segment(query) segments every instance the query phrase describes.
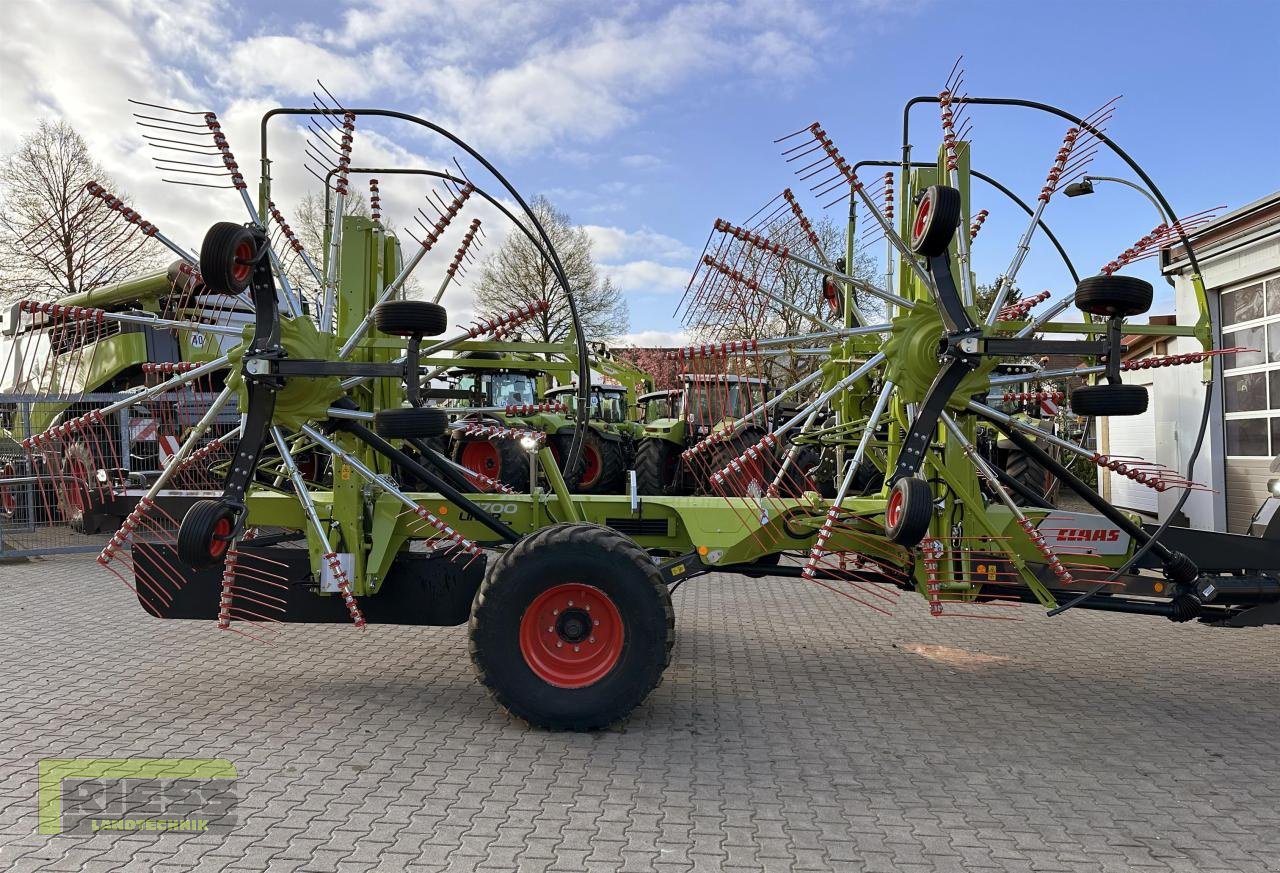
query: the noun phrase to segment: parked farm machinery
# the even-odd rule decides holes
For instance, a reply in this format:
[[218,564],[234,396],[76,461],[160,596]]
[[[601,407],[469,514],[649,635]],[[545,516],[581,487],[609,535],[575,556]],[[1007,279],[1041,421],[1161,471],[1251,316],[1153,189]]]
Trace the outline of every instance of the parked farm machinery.
[[[284,622],[470,624],[471,653],[482,681],[508,710],[539,726],[590,730],[626,716],[659,683],[674,641],[673,586],[709,570],[790,576],[884,613],[914,590],[936,617],[1017,619],[1019,604],[1118,611],[1237,626],[1280,623],[1280,548],[1275,540],[1149,525],[1111,506],[1061,461],[1073,455],[1164,492],[1199,487],[1175,471],[1130,458],[1108,458],[987,401],[1028,378],[1009,364],[1053,353],[1078,359],[1069,374],[1095,379],[1070,397],[1076,411],[1094,416],[1133,414],[1146,408],[1146,390],[1122,382],[1121,337],[1149,329],[1126,321],[1151,306],[1152,286],[1118,270],[1171,240],[1187,248],[1194,220],[1178,220],[1143,171],[1102,131],[1107,111],[1085,118],[1029,101],[963,96],[954,77],[942,94],[908,102],[940,110],[942,146],[932,161],[913,161],[909,124],[901,161],[873,187],[858,174],[887,162],[848,162],[817,123],[781,141],[820,203],[851,201],[844,258],[826,250],[790,189],[743,225],[718,219],[683,304],[700,344],[676,352],[686,373],[680,458],[699,494],[581,494],[565,486],[590,434],[591,357],[555,247],[514,187],[472,147],[440,126],[404,113],[330,105],[274,110],[263,118],[262,171],[255,203],[212,113],[196,113],[174,134],[209,142],[248,212],[248,222],[213,224],[197,256],[170,245],[210,292],[248,301],[254,318],[239,342],[213,359],[138,394],[142,403],[216,372],[223,385],[99,557],[156,617],[213,619],[221,629],[263,638]],[[402,297],[408,278],[478,201],[534,242],[559,282],[575,328],[564,343],[528,343],[510,337],[545,301],[455,329],[439,304]],[[1102,148],[1124,161],[1160,201],[1171,218],[1093,276],[1081,278],[1062,250],[1072,287],[1064,293],[1010,300],[1034,236],[1052,237],[1042,216],[1053,195]],[[985,213],[971,213],[973,171],[962,109],[1013,106],[1057,116],[1070,126],[1033,207],[1009,195],[1029,217],[990,299],[980,302],[972,263]],[[408,255],[379,219],[344,216],[357,125],[389,118],[428,129],[460,154],[456,170],[410,170],[436,183]],[[316,174],[332,182],[333,201],[324,252],[306,253],[272,203],[268,126],[301,116],[333,163]],[[459,366],[504,373],[558,368],[575,382],[572,438],[556,457],[547,433],[522,422],[478,418],[474,386],[440,388],[432,378]],[[1062,512],[990,461],[978,446],[980,428],[997,433],[1092,507],[1093,513]],[[440,450],[443,438],[519,445],[529,478],[500,481]],[[222,492],[175,517],[154,500],[173,479],[193,467],[217,472]],[[860,245],[859,215],[884,242],[888,256],[882,281],[850,274]],[[201,440],[225,408],[241,414],[233,456],[213,466]],[[1200,323],[1159,331],[1196,337],[1204,347],[1168,364],[1214,366],[1213,329],[1199,279]],[[28,448],[56,447],[99,420],[91,414],[30,439]],[[716,329],[798,323],[801,333],[725,336]],[[290,281],[283,263],[296,256],[305,266],[306,292]],[[201,326],[173,317],[166,326],[190,332]],[[111,315],[57,312],[72,322]],[[778,368],[808,362],[780,381]]]

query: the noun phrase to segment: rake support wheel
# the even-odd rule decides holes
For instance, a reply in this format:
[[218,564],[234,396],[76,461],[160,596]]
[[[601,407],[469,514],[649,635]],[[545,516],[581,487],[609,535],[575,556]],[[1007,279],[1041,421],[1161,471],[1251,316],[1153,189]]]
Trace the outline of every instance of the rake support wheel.
[[180,560],[191,567],[199,568],[211,566],[223,560],[234,536],[236,528],[237,509],[223,500],[201,500],[194,503],[183,518],[177,536],[177,555]]
[[933,257],[945,254],[961,219],[961,195],[955,188],[934,184],[926,189],[917,205],[915,216],[911,225],[910,246],[913,251],[926,257]]
[[1127,318],[1149,311],[1153,300],[1153,288],[1151,284],[1136,277],[1121,275],[1099,275],[1086,278],[1079,283],[1076,290],[1075,304],[1081,311],[1098,316]]
[[244,226],[230,222],[217,222],[210,227],[203,240],[200,253],[200,272],[206,287],[217,293],[237,295],[243,292],[250,284],[258,254],[257,246],[253,234]]
[[382,333],[398,336],[438,336],[448,329],[447,313],[444,307],[427,301],[389,301],[381,304],[374,310],[374,320],[376,328]]
[[661,681],[674,642],[674,614],[666,584],[647,553],[622,534],[594,524],[555,524],[525,538],[491,564],[475,600],[470,625],[470,651],[480,679],[503,707],[532,725],[553,730],[596,730],[622,719],[635,709]]
[[374,426],[379,435],[388,439],[431,439],[445,434],[448,430],[448,415],[441,410],[429,408],[404,407],[379,410],[374,414]]
[[898,480],[891,489],[885,513],[885,529],[890,540],[904,546],[913,546],[919,543],[927,533],[934,511],[934,498],[932,490],[926,481],[913,477],[905,477]]
[[1091,386],[1083,386],[1074,390],[1071,395],[1071,405],[1074,412],[1081,416],[1128,416],[1139,415],[1145,412],[1148,406],[1148,393],[1145,386],[1125,384],[1103,384]]

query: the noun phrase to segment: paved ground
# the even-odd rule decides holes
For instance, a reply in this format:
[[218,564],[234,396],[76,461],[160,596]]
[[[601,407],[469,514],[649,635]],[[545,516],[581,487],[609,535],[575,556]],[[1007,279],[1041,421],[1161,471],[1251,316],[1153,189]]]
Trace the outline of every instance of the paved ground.
[[[1176,627],[1160,620],[1076,613],[1048,621],[1028,609],[1022,622],[934,620],[912,599],[890,620],[800,582],[704,577],[677,592],[678,643],[665,683],[623,728],[590,736],[531,732],[496,709],[472,678],[462,629],[293,627],[270,648],[219,633],[209,624],[163,623],[143,616],[126,590],[81,558],[0,567],[0,720],[0,870],[87,870],[837,870],[1280,871],[1280,632]],[[36,771],[40,757],[176,757],[228,757],[238,768],[241,824],[231,835],[130,833],[36,836]]]

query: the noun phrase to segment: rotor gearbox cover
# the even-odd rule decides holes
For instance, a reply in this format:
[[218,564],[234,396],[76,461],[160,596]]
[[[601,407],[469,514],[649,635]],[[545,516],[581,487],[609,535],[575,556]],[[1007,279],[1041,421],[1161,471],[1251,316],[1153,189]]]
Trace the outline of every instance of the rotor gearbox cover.
[[[326,419],[329,407],[345,393],[337,376],[315,377],[294,377],[287,379],[283,388],[276,395],[273,422],[295,430],[308,421]],[[289,359],[333,361],[337,356],[335,339],[332,334],[321,333],[310,319],[301,316],[280,318],[280,342]],[[248,409],[246,387],[242,382],[239,399],[240,409]],[[232,354],[235,358],[243,354],[247,341]],[[247,326],[246,333],[251,333],[251,326]]]
[[[922,401],[942,366],[939,356],[939,347],[944,334],[944,327],[937,308],[927,303],[920,303],[915,308],[895,317],[889,339],[884,346],[887,368],[886,376],[896,387],[899,395],[904,402],[913,403]],[[990,386],[989,377],[997,362],[995,358],[981,358],[976,369],[963,380],[948,400],[948,407],[962,410],[973,395],[986,393]]]

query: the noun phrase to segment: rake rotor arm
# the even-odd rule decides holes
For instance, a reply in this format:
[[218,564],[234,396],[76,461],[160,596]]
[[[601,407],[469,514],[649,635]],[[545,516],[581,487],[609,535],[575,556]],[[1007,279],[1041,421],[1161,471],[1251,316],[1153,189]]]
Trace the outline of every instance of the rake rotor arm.
[[267,130],[271,118],[282,115],[333,115],[349,113],[356,117],[365,116],[393,118],[423,127],[443,137],[464,151],[498,181],[523,211],[545,246],[545,255],[564,292],[574,327],[573,334],[576,347],[579,393],[576,415],[576,427],[565,459],[567,468],[572,468],[581,456],[586,435],[590,401],[590,357],[576,300],[563,265],[548,233],[521,194],[494,165],[466,141],[442,126],[415,115],[386,109],[330,109],[277,107],[263,114],[260,123],[260,152],[262,197],[265,201],[270,182],[270,165]]
[[[990,98],[961,96],[952,98],[953,102],[977,105],[1012,106],[1033,109],[1060,117],[1088,132],[1129,166],[1158,201],[1166,216],[1175,214],[1162,192],[1137,161],[1112,140],[1102,131],[1086,120],[1051,104],[1015,98]],[[939,97],[935,95],[913,97],[905,104],[903,112],[903,133],[902,142],[904,175],[910,164],[910,111],[916,105],[922,103],[939,103]],[[1189,240],[1179,227],[1178,234],[1194,273],[1200,273],[1199,265]]]
[[478,522],[489,528],[505,542],[513,544],[519,541],[520,535],[499,518],[471,500],[443,478],[395,447],[386,440],[361,424],[351,420],[344,420],[337,423],[339,428],[353,435],[364,443],[421,479],[445,498],[470,514]]
[[[970,168],[969,175],[986,183],[1005,196],[1029,216],[1034,215],[1034,209],[1010,189],[991,176]],[[1080,277],[1066,250],[1046,222],[1042,218],[1036,223],[1058,253],[1074,283],[1079,284]],[[892,166],[899,166],[898,162],[878,160],[863,160],[853,165],[854,173],[863,166],[887,167]],[[936,163],[929,163],[912,161],[907,165],[911,168],[936,168]]]

